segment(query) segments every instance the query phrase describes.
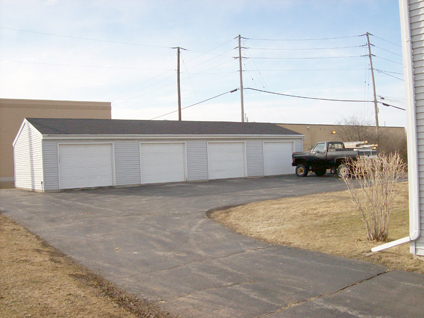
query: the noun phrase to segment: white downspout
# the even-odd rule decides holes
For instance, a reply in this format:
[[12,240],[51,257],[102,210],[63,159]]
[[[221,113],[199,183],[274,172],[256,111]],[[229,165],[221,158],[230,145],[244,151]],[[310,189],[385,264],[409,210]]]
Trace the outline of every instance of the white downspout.
[[[409,10],[409,0],[399,0],[400,17],[402,40],[402,50],[404,70],[405,85],[406,105],[407,127],[406,125],[407,137],[408,163],[409,197],[409,206],[410,232],[409,236],[374,248],[370,251],[376,252],[398,245],[417,240],[420,236],[420,203],[419,180],[417,134],[416,109],[414,83],[412,44]],[[411,247],[411,253],[416,254],[415,248]]]

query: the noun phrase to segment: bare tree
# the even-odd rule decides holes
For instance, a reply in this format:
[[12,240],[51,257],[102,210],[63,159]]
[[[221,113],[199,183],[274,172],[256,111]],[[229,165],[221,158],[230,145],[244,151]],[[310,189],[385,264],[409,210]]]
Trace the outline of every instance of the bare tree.
[[373,158],[361,158],[357,160],[351,160],[347,165],[348,172],[341,175],[350,193],[352,200],[362,215],[366,228],[368,239],[372,241],[386,241],[388,237],[390,214],[394,197],[396,193],[395,189],[395,185],[397,181],[405,176],[405,165],[399,155],[395,154],[385,155],[381,154]]
[[345,118],[336,124],[340,125],[337,129],[338,133],[337,134],[341,141],[368,141],[369,144],[378,144],[378,152],[382,154],[389,154],[398,153],[403,161],[407,163],[407,149],[406,134],[405,130],[398,130],[388,129],[385,127],[380,127],[377,134],[375,127],[368,120],[355,116]]

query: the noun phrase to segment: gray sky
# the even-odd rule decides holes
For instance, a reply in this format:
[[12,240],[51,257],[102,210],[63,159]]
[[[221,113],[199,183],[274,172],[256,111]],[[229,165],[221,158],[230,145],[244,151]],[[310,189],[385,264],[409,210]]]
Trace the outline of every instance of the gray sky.
[[[177,110],[176,50],[171,47],[181,46],[181,74],[182,108],[222,94],[226,94],[183,110],[183,120],[240,121],[240,92],[226,93],[239,87],[238,47],[237,36],[242,35],[243,77],[244,87],[285,94],[326,99],[359,100],[371,101],[373,97],[370,69],[365,33],[370,32],[377,90],[377,95],[384,97],[387,104],[405,108],[398,0],[384,0],[247,1],[221,0],[207,1],[156,1],[32,0],[0,0],[0,98],[112,101],[112,118],[150,119]],[[269,122],[333,124],[353,115],[374,124],[374,107],[372,102],[348,103],[274,95],[247,89],[244,91],[245,111],[249,121]],[[405,126],[405,111],[380,105],[379,120],[381,125]],[[178,116],[175,112],[157,119],[175,120]]]

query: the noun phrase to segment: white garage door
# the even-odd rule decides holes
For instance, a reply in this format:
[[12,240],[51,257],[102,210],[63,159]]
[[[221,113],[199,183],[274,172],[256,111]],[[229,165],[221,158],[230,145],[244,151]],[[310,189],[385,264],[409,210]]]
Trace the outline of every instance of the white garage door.
[[291,166],[292,161],[293,145],[292,143],[284,142],[264,142],[264,174],[267,176],[277,175],[290,174],[294,173],[294,167]]
[[111,186],[113,185],[113,157],[112,144],[91,144],[67,145],[63,144],[59,146],[59,185],[60,189],[84,188],[88,187]]
[[178,182],[185,181],[185,166],[184,143],[140,143],[141,177],[141,183],[155,183]]
[[208,152],[209,174],[209,179],[215,179],[234,178],[245,177],[244,142],[236,142],[218,143],[212,142],[208,144]]

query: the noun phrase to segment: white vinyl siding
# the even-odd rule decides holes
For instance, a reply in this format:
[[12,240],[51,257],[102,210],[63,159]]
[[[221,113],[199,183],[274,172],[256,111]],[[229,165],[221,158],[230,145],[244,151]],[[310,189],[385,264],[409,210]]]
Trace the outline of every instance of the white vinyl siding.
[[207,140],[202,140],[198,141],[187,141],[187,170],[188,176],[187,180],[190,181],[208,180],[208,165],[207,144]]
[[134,185],[141,184],[140,163],[139,141],[135,140],[120,140],[114,142],[115,158],[116,186]]
[[209,175],[209,179],[214,179],[237,178],[245,177],[245,142],[208,142],[208,157]]
[[151,183],[180,182],[185,181],[185,150],[184,143],[140,143],[141,181],[142,184]]
[[33,126],[26,122],[25,122],[21,130],[18,138],[14,146],[14,159],[15,187],[19,188],[39,191],[43,191],[43,163],[41,135]]
[[114,185],[113,178],[113,145],[106,143],[101,143],[97,144],[59,144],[59,188],[64,189],[83,188],[109,186]]
[[[152,139],[125,139],[115,138],[96,140],[95,138],[82,140],[74,138],[44,139],[38,131],[33,128],[34,136],[30,144],[28,127],[23,127],[20,136],[16,139],[14,148],[17,166],[17,186],[27,189],[45,191],[54,191],[63,188],[59,183],[60,177],[59,152],[60,145],[103,144],[113,145],[112,150],[112,185],[123,186],[132,186],[146,183],[192,181],[227,178],[252,177],[264,176],[264,164],[263,143],[273,139],[259,138],[252,138],[229,140],[218,138],[199,139],[181,138],[173,139],[169,137],[160,141]],[[142,172],[141,147],[148,144],[171,145],[177,144],[180,150],[169,156],[174,164],[178,162],[178,169],[171,168],[167,170],[162,167],[155,170],[144,168],[151,171],[151,176],[145,175],[143,181]],[[294,142],[301,147],[302,143],[301,137],[286,140],[289,142]],[[81,187],[95,187],[105,185],[100,183],[82,185]],[[216,164],[222,166],[214,171]],[[174,178],[176,170],[180,176]],[[212,170],[209,168],[212,160]],[[32,151],[28,148],[31,143]],[[166,156],[158,155],[161,159]],[[159,162],[158,158],[152,160]],[[223,169],[220,173],[218,169]]]
[[[409,2],[410,24],[410,28],[412,40],[411,44],[413,51],[412,61],[413,63],[415,99],[415,112],[417,123],[417,134],[418,138],[417,142],[419,177],[420,189],[424,189],[424,1],[410,0]],[[412,246],[415,246],[415,253],[418,255],[424,255],[424,237],[422,236],[415,242],[411,242]],[[420,199],[421,205],[420,209],[421,213],[421,233],[423,233],[424,225],[424,191],[420,190]]]
[[271,176],[276,175],[293,174],[294,172],[294,167],[291,166],[293,149],[293,143],[289,142],[264,142],[264,176]]
[[43,156],[44,178],[44,190],[46,191],[59,189],[59,177],[58,168],[59,170],[58,161],[58,149],[57,142],[48,141],[43,139]]
[[264,175],[264,168],[263,145],[263,140],[254,140],[252,141],[246,141],[246,148],[247,170],[247,177],[256,177]]

